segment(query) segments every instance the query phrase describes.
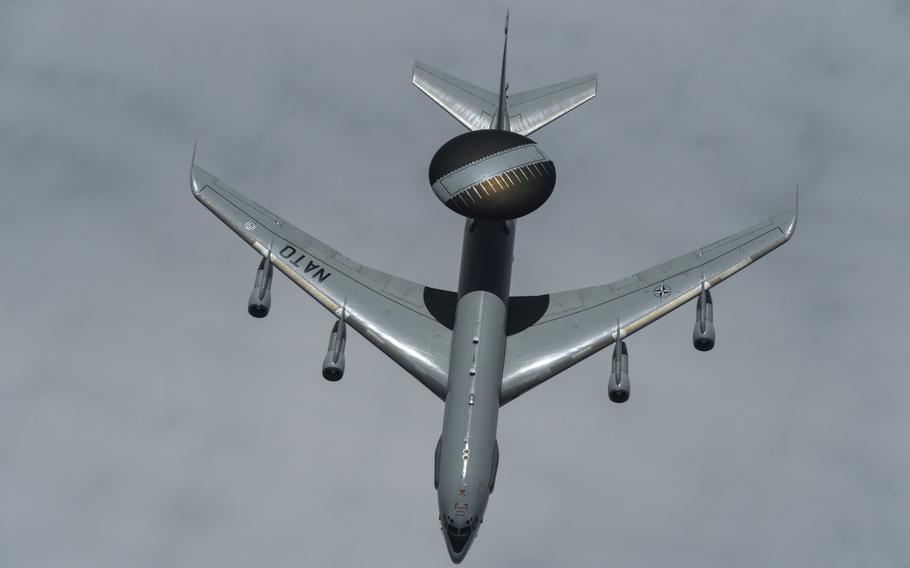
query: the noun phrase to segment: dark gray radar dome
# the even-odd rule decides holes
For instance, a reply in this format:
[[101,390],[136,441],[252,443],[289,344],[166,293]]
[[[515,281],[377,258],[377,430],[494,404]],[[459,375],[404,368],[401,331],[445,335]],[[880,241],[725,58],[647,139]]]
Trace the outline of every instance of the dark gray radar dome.
[[460,135],[445,143],[432,158],[429,169],[429,180],[435,194],[447,207],[466,217],[487,220],[507,220],[525,216],[540,207],[550,196],[555,186],[555,167],[533,140],[514,132],[497,130],[477,130]]

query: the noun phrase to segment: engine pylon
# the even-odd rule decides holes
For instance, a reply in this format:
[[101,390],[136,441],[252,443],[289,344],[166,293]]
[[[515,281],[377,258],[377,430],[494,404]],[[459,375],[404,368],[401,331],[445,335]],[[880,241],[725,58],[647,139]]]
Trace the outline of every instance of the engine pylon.
[[615,403],[623,403],[629,400],[630,395],[629,356],[627,348],[621,337],[621,328],[620,323],[618,320],[616,331],[616,340],[612,360],[612,367],[608,389],[608,394],[611,401]]

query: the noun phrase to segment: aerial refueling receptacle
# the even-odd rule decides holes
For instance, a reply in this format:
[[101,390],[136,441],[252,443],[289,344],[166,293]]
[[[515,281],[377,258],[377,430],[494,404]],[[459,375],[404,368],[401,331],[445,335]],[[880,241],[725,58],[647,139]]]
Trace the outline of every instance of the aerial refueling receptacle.
[[555,166],[533,140],[520,134],[504,130],[478,130],[461,134],[443,144],[432,158],[429,169],[429,181],[436,196],[449,208],[465,217],[484,220],[509,220],[525,216],[538,208],[550,197],[555,185]]

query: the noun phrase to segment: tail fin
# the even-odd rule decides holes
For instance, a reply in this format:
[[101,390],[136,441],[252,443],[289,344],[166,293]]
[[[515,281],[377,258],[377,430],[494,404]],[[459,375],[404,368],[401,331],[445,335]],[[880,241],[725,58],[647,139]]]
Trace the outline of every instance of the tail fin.
[[507,98],[508,83],[506,81],[506,71],[507,51],[509,20],[509,11],[507,10],[504,29],[504,42],[502,59],[500,87],[497,108],[495,129],[500,130],[510,130],[510,125]]
[[596,93],[597,75],[590,75],[513,95],[508,94],[509,85],[506,79],[506,70],[509,17],[507,10],[504,31],[504,42],[499,93],[497,94],[459,79],[419,62],[415,63],[411,82],[469,130],[493,129],[508,130],[524,135],[530,134],[594,97]]

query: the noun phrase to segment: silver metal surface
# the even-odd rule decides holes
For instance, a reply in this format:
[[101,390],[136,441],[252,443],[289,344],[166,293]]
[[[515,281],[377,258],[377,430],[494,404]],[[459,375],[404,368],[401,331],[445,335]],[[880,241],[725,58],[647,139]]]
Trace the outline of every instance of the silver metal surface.
[[597,74],[592,74],[545,87],[514,94],[508,97],[508,110],[510,117],[511,130],[524,135],[528,135],[553,121],[596,96],[597,82]]
[[497,95],[485,89],[476,86],[420,62],[415,62],[412,77],[412,83],[469,130],[480,130],[490,128],[498,105]]
[[509,21],[509,11],[507,10],[504,29],[504,37],[502,59],[500,81],[499,95],[497,101],[497,111],[495,116],[493,129],[501,130],[511,130],[510,123],[510,116],[508,110],[507,96],[508,84],[506,80],[507,56]]
[[597,84],[597,75],[593,74],[500,98],[495,93],[461,80],[420,62],[416,62],[413,70],[412,83],[471,131],[492,128],[499,115],[500,100],[504,102],[507,109],[505,123],[506,129],[524,135],[529,135],[596,96]]
[[[710,304],[706,291],[791,239],[797,223],[797,207],[746,230],[611,284],[534,297],[515,298],[515,312],[509,297],[516,222],[470,219],[465,224],[458,292],[433,291],[426,301],[436,307],[432,313],[424,302],[426,287],[361,265],[285,221],[195,165],[195,149],[190,181],[194,196],[260,254],[337,317],[324,361],[334,381],[343,372],[345,324],[356,330],[445,402],[442,431],[434,455],[434,475],[443,534],[452,561],[461,563],[476,536],[494,486],[499,457],[496,437],[499,407],[616,341],[610,397],[620,403],[629,397],[627,337],[699,295]],[[412,82],[471,131],[496,126],[527,135],[595,96],[597,77],[593,75],[507,97],[504,47],[499,96],[417,62]],[[476,170],[496,176],[531,158],[531,147],[522,146],[496,155]],[[443,199],[469,186],[476,191],[477,181],[456,170],[433,190]],[[510,176],[529,176],[523,169],[505,174],[499,188],[519,182]],[[711,314],[700,311],[699,322],[707,327]],[[507,331],[516,320],[527,326]],[[254,290],[260,300],[268,291]]]
[[615,322],[620,319],[623,337],[627,337],[699,295],[703,280],[711,288],[789,240],[796,226],[797,210],[793,209],[746,230],[612,284],[550,294],[550,306],[538,322],[524,331],[508,338],[501,402],[506,403],[614,342]]
[[506,71],[509,17],[507,12],[506,18],[499,90],[497,94],[452,76],[440,70],[419,62],[415,62],[411,82],[469,130],[491,129],[508,130],[524,135],[528,135],[560,117],[594,97],[597,89],[597,74],[588,75],[547,86],[510,95],[506,78]]
[[273,270],[273,266],[267,256],[261,260],[255,276],[254,283],[248,302],[248,313],[252,316],[258,318],[262,318],[267,316],[270,310],[271,298],[270,288],[272,280]]
[[191,175],[192,190],[195,197],[260,254],[268,254],[274,266],[336,316],[343,315],[350,326],[417,379],[441,399],[445,399],[451,331],[436,321],[423,303],[424,286],[360,265],[230,187],[194,164]]
[[[438,501],[443,532],[452,561],[460,562],[468,550],[483,519],[495,474],[494,457],[505,340],[506,306],[493,292],[475,291],[461,297],[457,306],[455,330],[452,341],[452,351],[439,457]],[[462,544],[450,532],[467,532],[467,540]],[[480,341],[474,343],[475,328]]]
[[693,330],[693,346],[700,351],[710,351],[714,347],[716,340],[716,336],[715,327],[713,321],[713,300],[710,292],[707,288],[707,283],[703,282],[696,304],[696,321]]

